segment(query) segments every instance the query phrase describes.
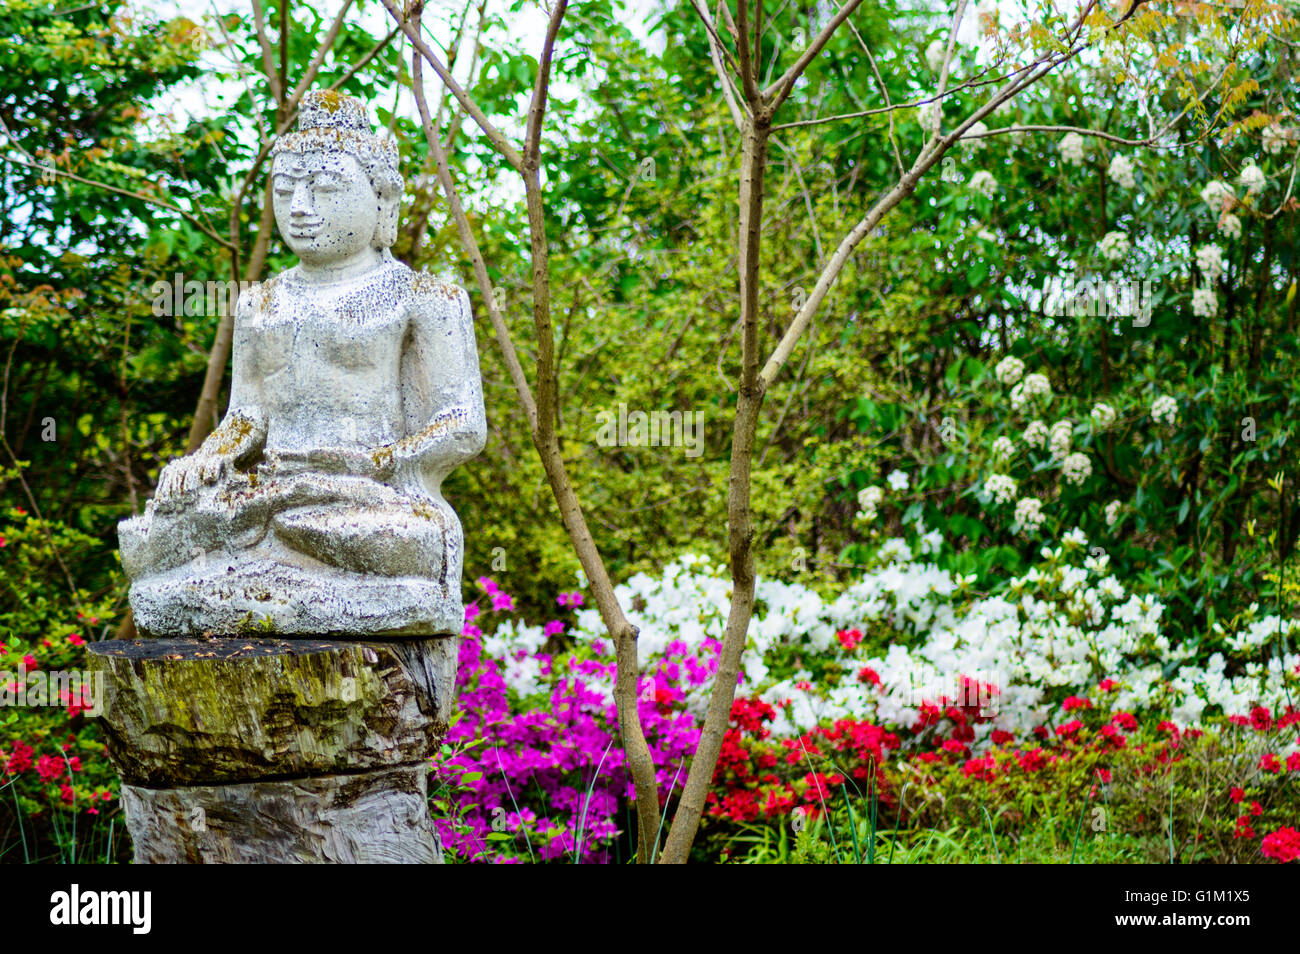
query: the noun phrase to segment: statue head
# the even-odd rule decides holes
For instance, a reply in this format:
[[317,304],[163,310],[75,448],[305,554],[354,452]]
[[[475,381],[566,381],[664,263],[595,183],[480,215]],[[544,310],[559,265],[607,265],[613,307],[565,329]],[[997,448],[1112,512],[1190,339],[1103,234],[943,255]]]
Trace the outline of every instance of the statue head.
[[404,184],[399,171],[396,144],[373,134],[363,102],[353,96],[319,89],[305,94],[299,108],[298,131],[282,136],[273,147],[272,183],[274,211],[279,230],[292,251],[307,263],[324,264],[349,258],[369,247],[386,250],[396,239],[398,212]]

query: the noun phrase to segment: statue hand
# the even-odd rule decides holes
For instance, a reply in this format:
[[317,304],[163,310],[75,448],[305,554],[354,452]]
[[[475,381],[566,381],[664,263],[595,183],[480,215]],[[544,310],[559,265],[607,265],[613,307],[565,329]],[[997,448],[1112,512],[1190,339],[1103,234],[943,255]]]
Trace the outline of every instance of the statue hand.
[[198,489],[201,484],[211,484],[226,476],[231,462],[229,456],[207,454],[199,452],[173,461],[165,466],[160,474],[155,499],[165,499],[178,497]]

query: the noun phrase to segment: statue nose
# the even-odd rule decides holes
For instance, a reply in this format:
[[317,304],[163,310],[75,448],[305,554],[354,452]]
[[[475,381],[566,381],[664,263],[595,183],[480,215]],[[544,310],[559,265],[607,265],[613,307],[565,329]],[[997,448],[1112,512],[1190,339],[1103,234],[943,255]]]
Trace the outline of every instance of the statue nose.
[[309,215],[313,210],[312,196],[310,185],[307,181],[299,181],[295,186],[291,206],[291,214],[298,215]]

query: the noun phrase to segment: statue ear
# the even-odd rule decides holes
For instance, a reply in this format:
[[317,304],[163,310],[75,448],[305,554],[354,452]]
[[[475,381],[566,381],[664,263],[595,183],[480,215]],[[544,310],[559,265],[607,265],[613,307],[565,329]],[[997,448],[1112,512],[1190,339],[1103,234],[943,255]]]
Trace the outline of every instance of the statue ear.
[[372,245],[377,248],[388,248],[396,241],[397,233],[398,216],[400,205],[400,193],[386,195],[379,195],[378,200],[379,215],[374,235],[372,239]]

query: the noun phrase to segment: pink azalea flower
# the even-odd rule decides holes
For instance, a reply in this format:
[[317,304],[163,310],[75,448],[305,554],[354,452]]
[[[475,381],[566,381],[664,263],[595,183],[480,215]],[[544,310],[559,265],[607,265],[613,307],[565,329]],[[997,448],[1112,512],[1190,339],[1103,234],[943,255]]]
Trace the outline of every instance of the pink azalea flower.
[[557,620],[553,620],[545,624],[544,631],[546,636],[549,637],[561,634],[564,630],[564,624]]
[[489,594],[493,594],[497,592],[499,588],[492,580],[486,577],[480,577],[477,581],[480,586]]
[[492,595],[493,609],[497,611],[510,610],[514,610],[513,597],[505,592],[497,590]]
[[480,613],[480,609],[476,603],[470,603],[464,607],[464,619],[467,621],[473,619]]

